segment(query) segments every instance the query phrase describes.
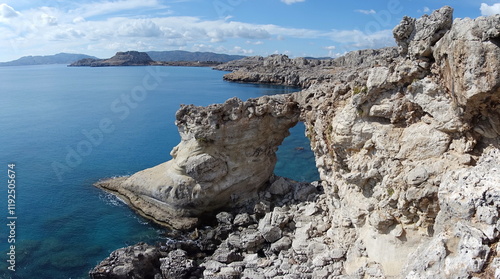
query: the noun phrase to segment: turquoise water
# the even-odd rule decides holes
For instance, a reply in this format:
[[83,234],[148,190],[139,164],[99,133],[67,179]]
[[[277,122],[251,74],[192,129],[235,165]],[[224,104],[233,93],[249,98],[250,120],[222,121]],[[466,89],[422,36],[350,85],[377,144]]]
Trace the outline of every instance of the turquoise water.
[[[244,100],[270,94],[290,93],[297,89],[276,86],[229,83],[222,80],[223,73],[206,68],[174,67],[132,67],[76,68],[59,65],[43,66],[0,67],[0,220],[0,278],[87,278],[88,271],[115,249],[141,241],[154,243],[162,239],[163,230],[138,216],[115,198],[93,187],[92,183],[104,177],[127,175],[169,160],[171,149],[180,141],[175,124],[175,112],[181,104],[209,105],[236,96]],[[304,136],[304,126],[300,124],[291,130],[292,134],[279,149],[275,173],[302,181],[312,181],[318,179],[308,141]],[[8,183],[7,172],[9,163],[15,163],[16,196],[14,215],[8,214]],[[7,242],[10,235],[8,216],[15,216],[15,272],[8,270],[10,246]],[[295,147],[305,147],[301,151]]]

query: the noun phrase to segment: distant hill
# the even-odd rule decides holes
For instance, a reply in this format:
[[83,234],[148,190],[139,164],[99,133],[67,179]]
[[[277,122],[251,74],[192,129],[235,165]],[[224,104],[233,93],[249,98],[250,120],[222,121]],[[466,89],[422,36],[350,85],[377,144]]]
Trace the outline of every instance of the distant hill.
[[[154,61],[146,52],[130,51],[124,52],[118,52],[112,57],[107,59],[103,59],[85,58],[72,63],[68,66],[77,67],[96,67],[119,66],[180,66],[203,67],[211,67],[216,66],[224,62],[210,61],[187,61],[183,60],[169,61]],[[227,59],[229,57],[222,57]],[[170,55],[169,58],[173,59]],[[211,58],[217,58],[216,56]]]
[[132,51],[128,51],[124,52],[118,52],[112,57],[107,59],[103,59],[85,58],[72,63],[68,66],[72,66],[85,67],[87,66],[92,67],[119,66],[144,66],[151,65],[155,62],[150,58],[148,54],[144,52]]
[[13,61],[5,62],[0,62],[0,66],[15,66],[32,65],[55,64],[69,64],[81,59],[90,58],[95,59],[97,58],[92,56],[81,54],[58,53],[60,54],[41,56],[25,56]]
[[238,55],[234,55],[220,54],[209,52],[192,52],[177,50],[173,51],[150,51],[146,53],[155,61],[163,61],[167,62],[178,61],[199,61],[204,62],[208,61],[219,62],[223,62],[223,63],[244,58],[245,56]]
[[[210,52],[192,52],[176,50],[174,51],[151,51],[147,53],[153,61],[164,62],[176,62],[180,61],[201,62],[212,62],[223,63],[244,58],[246,56],[236,55],[219,54]],[[55,64],[70,64],[83,59],[87,59],[89,62],[95,60],[102,60],[92,56],[80,54],[59,53],[59,54],[43,56],[25,56],[13,61],[5,62],[0,62],[0,66],[13,66],[32,65]]]

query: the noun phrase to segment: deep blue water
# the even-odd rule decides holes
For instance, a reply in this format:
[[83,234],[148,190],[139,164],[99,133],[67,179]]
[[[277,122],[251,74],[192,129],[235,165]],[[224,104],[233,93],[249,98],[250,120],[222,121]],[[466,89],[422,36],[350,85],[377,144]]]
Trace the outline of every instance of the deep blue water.
[[[236,96],[244,100],[270,94],[290,93],[298,89],[276,86],[229,83],[222,80],[223,73],[206,68],[176,67],[107,67],[103,68],[69,67],[62,65],[41,66],[0,67],[0,278],[87,278],[88,271],[115,249],[141,241],[154,243],[162,239],[163,230],[138,216],[115,198],[91,186],[100,178],[132,174],[170,159],[170,151],[180,140],[174,123],[176,110],[183,104],[205,105],[222,102],[229,98]],[[292,135],[286,139],[278,152],[277,174],[303,181],[317,180],[318,176],[303,125],[299,124],[291,130]],[[8,215],[8,183],[7,172],[9,163],[15,163],[16,196],[15,215]],[[9,235],[7,216],[15,216],[15,240],[16,272],[8,271]],[[304,151],[295,148],[304,147]]]

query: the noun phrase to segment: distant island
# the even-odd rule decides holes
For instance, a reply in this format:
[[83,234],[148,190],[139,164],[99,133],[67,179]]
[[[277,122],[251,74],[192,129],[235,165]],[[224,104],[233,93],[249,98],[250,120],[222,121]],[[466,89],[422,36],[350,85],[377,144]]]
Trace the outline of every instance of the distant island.
[[[108,59],[101,59],[85,58],[70,64],[71,67],[96,67],[119,66],[184,66],[207,67],[214,67],[225,62],[219,61],[222,60],[232,59],[227,55],[213,54],[209,56],[216,59],[220,56],[217,61],[205,61],[195,60],[175,61],[176,57],[180,56],[170,55],[166,52],[155,52],[154,56],[160,59],[167,59],[171,61],[154,61],[147,52],[127,51],[125,52],[118,52],[112,57]],[[194,53],[187,53],[182,56],[187,59],[192,59],[195,57],[202,57]],[[240,56],[232,57],[235,59]]]
[[87,58],[79,60],[70,64],[69,66],[88,66],[92,67],[115,66],[141,66],[154,65],[156,62],[152,60],[148,54],[144,52],[132,51],[128,51],[126,52],[118,52],[112,57],[108,59],[99,59]]
[[[208,52],[194,52],[176,50],[172,51],[128,52],[119,52],[122,57],[116,57],[118,54],[111,58],[107,59],[100,59],[94,56],[82,54],[59,53],[59,54],[43,56],[25,56],[13,61],[4,62],[0,62],[0,66],[14,66],[37,65],[60,64],[64,64],[72,66],[116,66],[139,65],[152,65],[175,66],[204,66],[209,67],[214,66],[231,61],[241,59],[245,57],[240,55],[231,55]],[[132,55],[127,58],[123,55]],[[148,55],[147,59],[142,53]],[[108,61],[109,65],[103,62]]]
[[68,64],[81,59],[97,59],[96,57],[83,54],[59,53],[59,54],[43,56],[25,56],[13,61],[5,62],[0,62],[0,66],[15,66],[36,65],[59,64]]

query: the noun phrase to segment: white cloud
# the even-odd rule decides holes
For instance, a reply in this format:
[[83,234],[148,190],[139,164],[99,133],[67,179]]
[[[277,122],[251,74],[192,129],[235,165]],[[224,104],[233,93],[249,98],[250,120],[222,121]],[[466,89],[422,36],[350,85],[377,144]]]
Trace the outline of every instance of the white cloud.
[[2,3],[1,5],[0,3],[0,21],[3,19],[13,18],[18,16],[21,14],[18,12],[10,6],[6,4]]
[[94,16],[110,14],[123,11],[131,10],[135,10],[141,8],[167,8],[159,4],[157,0],[120,0],[117,1],[92,2],[80,5],[77,9],[70,11],[70,13],[76,14],[79,16],[86,18]]
[[375,14],[376,12],[375,10],[371,9],[369,10],[365,10],[359,9],[354,11],[356,12],[368,15],[371,14]]
[[82,16],[78,16],[74,18],[72,22],[75,24],[76,24],[80,23],[85,22],[85,18],[81,17]]
[[118,27],[117,33],[121,36],[128,37],[157,37],[163,34],[158,25],[148,19],[139,19],[132,21],[127,21]]
[[323,49],[328,50],[328,55],[329,57],[333,57],[337,55],[336,54],[335,51],[337,47],[335,46],[327,46],[323,47]]
[[[213,20],[190,16],[173,16],[162,13],[159,0],[103,0],[87,4],[73,4],[70,8],[61,6],[53,7],[35,7],[30,9],[17,11],[5,4],[0,5],[0,52],[4,57],[14,49],[23,55],[51,54],[61,51],[86,53],[100,57],[105,57],[117,51],[131,49],[147,51],[147,50],[186,49],[245,54],[253,54],[254,50],[245,48],[263,44],[274,49],[283,49],[290,44],[316,42],[315,40],[323,40],[318,45],[332,46],[323,48],[330,53],[342,52],[359,48],[374,48],[387,45],[387,42],[393,42],[391,30],[367,34],[358,30],[338,30],[326,31],[302,28],[290,28],[272,24],[258,24],[234,21],[229,18]],[[130,9],[138,9],[142,12],[134,12],[135,17],[126,16]],[[156,7],[160,7],[160,13],[157,13]],[[96,5],[93,11],[91,5]]]
[[423,7],[423,9],[419,9],[418,8],[417,13],[427,13],[431,11],[432,10],[428,7],[427,6]]
[[57,18],[54,16],[44,13],[40,15],[39,20],[42,25],[49,26],[54,26],[58,24]]
[[231,52],[232,53],[247,55],[250,55],[254,53],[255,52],[251,49],[245,49],[239,46],[234,46]]
[[374,49],[389,46],[394,46],[395,42],[393,38],[392,30],[388,29],[386,30],[382,30],[371,34],[367,34],[359,30],[332,30],[328,35],[333,42],[341,43],[346,50],[352,50],[352,48],[362,49],[363,48],[370,48]]
[[487,5],[489,4],[483,3],[482,3],[480,7],[481,14],[484,16],[488,16],[498,14],[500,14],[500,3],[493,4],[492,6]]
[[281,0],[281,2],[286,3],[284,4],[290,5],[296,3],[303,2],[306,0]]
[[52,41],[61,41],[73,39],[76,39],[84,37],[85,35],[82,31],[73,29],[74,28],[67,28],[69,29],[62,30],[58,30],[53,33],[49,33],[48,35],[48,39]]
[[255,45],[262,45],[265,43],[262,41],[247,41],[244,43],[248,44]]

